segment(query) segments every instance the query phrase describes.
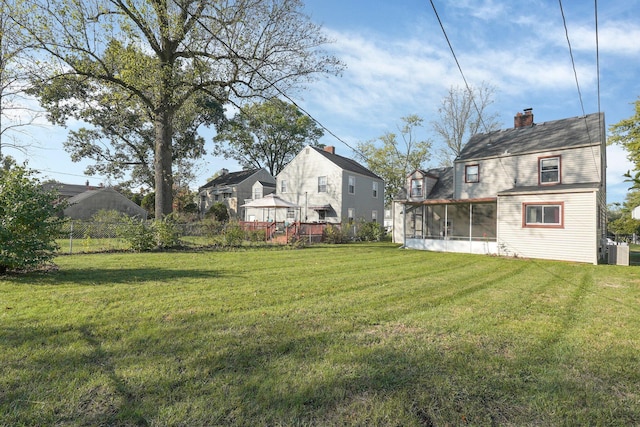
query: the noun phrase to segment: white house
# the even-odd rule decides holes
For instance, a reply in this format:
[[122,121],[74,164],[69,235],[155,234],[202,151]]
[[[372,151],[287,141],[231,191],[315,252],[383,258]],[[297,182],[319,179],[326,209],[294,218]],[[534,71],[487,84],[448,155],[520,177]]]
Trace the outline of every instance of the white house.
[[407,248],[441,251],[497,254],[523,257],[596,263],[603,256],[606,243],[606,144],[604,114],[600,113],[536,124],[533,120],[533,112],[529,109],[515,115],[514,128],[473,136],[450,168],[414,171],[407,179],[407,197],[394,203],[394,241],[403,243]]
[[301,207],[282,213],[287,218],[277,217],[277,221],[288,220],[300,220],[306,222],[321,222],[338,223],[355,220],[376,221],[382,224],[384,217],[384,180],[354,160],[335,154],[335,147],[329,146],[324,149],[306,145],[296,156],[276,177],[277,185],[276,191],[279,197]]

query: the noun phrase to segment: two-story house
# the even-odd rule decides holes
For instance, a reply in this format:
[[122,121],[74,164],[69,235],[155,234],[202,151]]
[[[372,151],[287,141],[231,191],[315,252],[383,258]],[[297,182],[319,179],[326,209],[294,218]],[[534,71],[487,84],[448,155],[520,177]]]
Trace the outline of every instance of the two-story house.
[[275,178],[264,168],[230,172],[226,169],[222,169],[221,173],[218,176],[199,188],[199,207],[201,214],[205,214],[213,204],[220,202],[226,204],[230,218],[239,219],[244,219],[244,214],[240,207],[245,201],[260,198],[275,191]]
[[440,251],[499,254],[523,257],[596,263],[603,254],[606,232],[606,142],[604,117],[602,113],[534,124],[532,110],[515,115],[514,128],[473,136],[450,168],[415,171],[407,177],[407,199],[396,201],[394,211],[394,240],[410,248]]
[[380,223],[384,220],[384,180],[354,160],[335,154],[335,147],[329,146],[323,149],[307,145],[296,156],[277,176],[277,193],[281,198],[299,206],[299,220],[306,222],[321,222],[338,223],[362,219],[366,221],[376,221]]

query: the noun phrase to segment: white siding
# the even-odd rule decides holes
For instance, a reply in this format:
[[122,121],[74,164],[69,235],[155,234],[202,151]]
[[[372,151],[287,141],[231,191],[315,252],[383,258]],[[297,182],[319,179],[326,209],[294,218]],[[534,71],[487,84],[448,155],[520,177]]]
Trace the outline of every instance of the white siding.
[[[506,154],[498,158],[494,158],[455,163],[455,181],[454,198],[459,199],[493,197],[498,193],[515,187],[532,186],[538,186],[538,159],[542,157],[561,155],[561,184],[569,184],[599,182],[604,179],[601,172],[602,166],[600,159],[600,147],[596,145],[587,147],[575,148],[564,150],[548,151],[516,156]],[[479,164],[479,173],[480,183],[465,183],[465,165]]]
[[[348,209],[354,209],[356,219],[362,218],[371,222],[372,211],[378,211],[378,222],[382,222],[382,217],[384,210],[384,181],[344,170],[312,148],[306,147],[280,172],[277,178],[279,191],[281,180],[287,180],[287,193],[277,193],[282,198],[301,206],[301,220],[306,221],[319,221],[319,213],[310,207],[329,205],[333,208],[333,212],[328,212],[325,218],[327,222],[339,223],[348,216]],[[318,192],[318,176],[326,176],[327,192]],[[349,176],[355,176],[355,194],[349,194],[348,189]],[[378,198],[373,198],[373,181],[378,182]]]
[[[326,221],[337,223],[341,222],[342,208],[341,202],[343,185],[342,180],[342,170],[315,150],[306,146],[277,176],[277,188],[280,189],[281,180],[287,180],[287,193],[277,193],[280,197],[301,206],[301,220],[306,221],[317,221],[319,217],[318,212],[310,208],[310,206],[318,206],[330,204],[335,211],[327,214]],[[318,193],[318,176],[327,176],[327,191]]]
[[[598,245],[599,237],[597,233],[598,191],[577,193],[522,195],[502,196],[498,198],[498,247],[502,255],[517,256],[531,258],[551,259],[592,263],[597,264],[598,258]],[[522,215],[523,203],[542,203],[545,202],[564,202],[564,228],[524,228],[522,222]]]

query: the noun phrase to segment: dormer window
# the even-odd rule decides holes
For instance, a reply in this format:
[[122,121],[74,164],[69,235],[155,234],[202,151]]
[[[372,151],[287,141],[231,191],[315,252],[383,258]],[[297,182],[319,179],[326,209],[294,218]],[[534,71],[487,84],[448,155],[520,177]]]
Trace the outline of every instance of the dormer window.
[[560,167],[561,165],[560,156],[556,156],[550,157],[539,158],[539,182],[541,185],[556,184],[560,183]]
[[411,197],[423,197],[423,183],[422,179],[412,179],[411,182]]
[[479,182],[479,165],[475,164],[477,165],[467,165],[465,168],[465,182],[468,183],[475,183]]

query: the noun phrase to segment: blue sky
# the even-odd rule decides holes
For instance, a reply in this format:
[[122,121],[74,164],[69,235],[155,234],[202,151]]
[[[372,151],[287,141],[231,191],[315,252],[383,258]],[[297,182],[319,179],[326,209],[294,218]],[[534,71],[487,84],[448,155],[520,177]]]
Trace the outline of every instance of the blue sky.
[[[307,0],[305,9],[313,21],[322,25],[327,34],[334,42],[326,48],[347,65],[340,77],[324,77],[291,97],[339,139],[326,134],[321,143],[335,146],[338,154],[351,157],[357,142],[372,140],[389,131],[395,132],[402,116],[417,114],[424,119],[425,127],[417,132],[420,138],[430,138],[436,147],[440,142],[431,130],[430,122],[437,119],[437,108],[450,87],[465,85],[429,0]],[[584,0],[563,0],[562,4],[573,54],[582,101],[579,96],[559,3],[551,0],[530,0],[523,2],[500,0],[433,0],[468,84],[477,86],[485,82],[496,88],[490,113],[496,113],[503,128],[513,127],[513,115],[525,108],[532,108],[536,123],[583,115],[598,111],[596,52],[595,3]],[[604,112],[607,126],[633,115],[633,103],[640,94],[640,0],[600,0],[598,4],[598,27],[600,74],[600,110]],[[82,183],[88,178],[92,184],[107,181],[101,177],[83,177],[84,163],[72,163],[61,147],[67,133],[63,129],[50,126],[31,132],[39,144],[29,150],[29,166],[43,171],[44,176],[68,183]],[[609,147],[608,152],[608,203],[623,201],[628,187],[621,176],[631,167],[620,147]],[[208,155],[200,163],[198,187],[223,166],[236,171],[237,163]],[[23,159],[21,153],[6,151],[10,155]],[[207,136],[207,147],[211,149],[211,138]]]

